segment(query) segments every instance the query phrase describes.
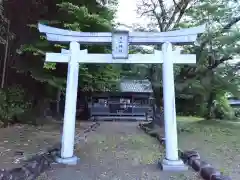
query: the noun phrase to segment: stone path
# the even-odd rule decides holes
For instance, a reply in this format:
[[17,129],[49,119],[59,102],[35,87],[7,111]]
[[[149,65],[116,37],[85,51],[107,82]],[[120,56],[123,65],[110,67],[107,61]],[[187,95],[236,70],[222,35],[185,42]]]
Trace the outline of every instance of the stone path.
[[137,128],[137,123],[129,122],[102,122],[95,132],[91,132],[88,136],[88,142],[78,145],[76,153],[80,160],[78,165],[65,167],[62,165],[55,165],[52,170],[51,170],[38,179],[59,180],[190,180],[199,179],[196,174],[195,174],[190,170],[186,172],[176,173],[168,172],[164,172],[159,169],[157,165],[158,160],[163,158],[164,150],[161,146],[159,146],[157,141],[147,135]]

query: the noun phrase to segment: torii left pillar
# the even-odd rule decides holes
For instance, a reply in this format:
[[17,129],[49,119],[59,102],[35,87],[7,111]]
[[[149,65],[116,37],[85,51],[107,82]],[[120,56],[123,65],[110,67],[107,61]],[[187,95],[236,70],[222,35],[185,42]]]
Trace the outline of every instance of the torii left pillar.
[[[65,104],[64,119],[62,137],[61,153],[60,156],[55,159],[59,163],[71,165],[76,165],[78,160],[78,159],[74,154],[74,144],[75,134],[76,112],[77,96],[78,86],[79,64],[78,60],[80,52],[80,44],[76,42],[71,42],[70,45],[70,54],[68,54],[68,60],[69,58],[68,67],[67,81],[66,94]],[[56,58],[52,58],[52,59],[61,60]],[[63,54],[60,56],[64,56]]]

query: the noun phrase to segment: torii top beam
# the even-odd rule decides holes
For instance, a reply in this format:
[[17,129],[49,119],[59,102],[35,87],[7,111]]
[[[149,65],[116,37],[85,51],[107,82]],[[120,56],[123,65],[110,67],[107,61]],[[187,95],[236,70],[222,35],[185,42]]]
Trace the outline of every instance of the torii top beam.
[[[169,42],[176,45],[191,44],[196,40],[198,34],[203,33],[205,29],[205,25],[201,25],[201,26],[190,28],[172,31],[166,32],[129,32],[129,44],[136,45],[153,45],[160,44],[165,42]],[[75,41],[80,43],[81,44],[111,44],[112,42],[112,33],[110,32],[81,32],[66,30],[58,28],[56,28],[45,25],[39,23],[38,28],[41,33],[46,33],[47,39],[47,40],[51,41],[62,42],[68,42]]]

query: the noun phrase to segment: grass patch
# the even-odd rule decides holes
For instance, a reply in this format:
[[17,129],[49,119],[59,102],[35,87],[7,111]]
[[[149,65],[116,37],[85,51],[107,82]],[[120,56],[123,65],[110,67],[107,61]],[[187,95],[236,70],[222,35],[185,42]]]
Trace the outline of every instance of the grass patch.
[[223,172],[224,174],[229,175],[234,179],[240,179],[240,171],[239,167],[240,157],[240,143],[239,132],[240,124],[232,122],[215,120],[200,120],[202,119],[196,120],[197,119],[190,120],[187,118],[181,118],[178,122],[178,127],[182,129],[186,129],[186,131],[179,132],[179,145],[181,149],[187,150],[191,149],[195,149],[199,152],[202,157],[202,159],[207,161],[211,164],[217,169]]
[[200,117],[188,116],[177,116],[177,120],[180,121],[192,122],[201,121],[204,119]]

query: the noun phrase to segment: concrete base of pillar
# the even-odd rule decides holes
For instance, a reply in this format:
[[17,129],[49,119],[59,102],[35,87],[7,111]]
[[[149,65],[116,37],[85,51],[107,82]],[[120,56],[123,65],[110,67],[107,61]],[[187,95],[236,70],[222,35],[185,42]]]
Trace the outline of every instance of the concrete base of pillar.
[[182,160],[173,161],[171,160],[163,159],[163,160],[159,162],[159,164],[160,168],[164,171],[186,171],[188,170],[188,166],[185,165]]
[[56,162],[60,164],[71,165],[77,165],[77,164],[79,160],[80,159],[76,156],[72,156],[74,157],[67,158],[57,157],[55,158]]

